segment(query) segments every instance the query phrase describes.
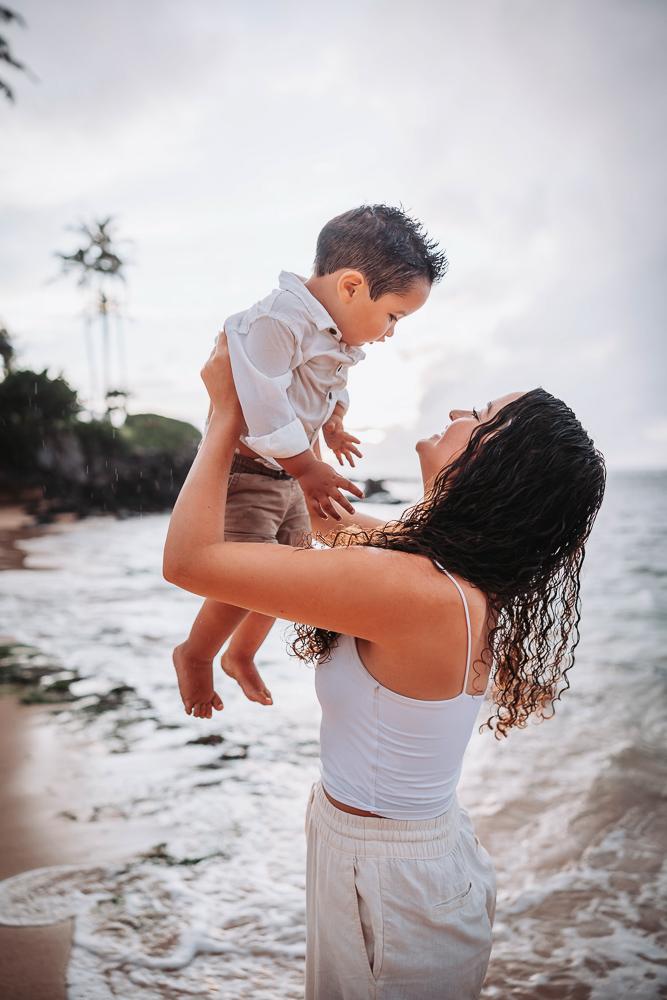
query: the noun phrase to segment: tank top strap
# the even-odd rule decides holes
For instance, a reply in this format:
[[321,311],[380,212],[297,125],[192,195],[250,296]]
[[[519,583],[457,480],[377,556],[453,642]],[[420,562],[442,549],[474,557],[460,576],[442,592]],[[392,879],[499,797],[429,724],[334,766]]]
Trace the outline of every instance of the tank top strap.
[[471,663],[472,649],[472,636],[469,609],[466,597],[462,587],[449,571],[440,563],[436,561],[437,567],[447,576],[457,589],[462,600],[465,616],[467,632],[467,646],[466,665],[462,693],[466,692]]

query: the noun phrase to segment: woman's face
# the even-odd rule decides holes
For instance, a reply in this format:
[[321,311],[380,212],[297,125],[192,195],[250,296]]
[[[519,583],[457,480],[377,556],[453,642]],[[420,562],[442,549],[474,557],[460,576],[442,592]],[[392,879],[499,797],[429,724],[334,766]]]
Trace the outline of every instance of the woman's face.
[[493,419],[503,407],[521,397],[523,392],[514,392],[503,396],[488,403],[480,409],[473,408],[468,410],[452,409],[449,414],[450,423],[439,433],[418,441],[416,445],[425,491],[429,489],[434,477],[446,466],[450,465],[465,449],[475,428],[481,423],[485,423]]

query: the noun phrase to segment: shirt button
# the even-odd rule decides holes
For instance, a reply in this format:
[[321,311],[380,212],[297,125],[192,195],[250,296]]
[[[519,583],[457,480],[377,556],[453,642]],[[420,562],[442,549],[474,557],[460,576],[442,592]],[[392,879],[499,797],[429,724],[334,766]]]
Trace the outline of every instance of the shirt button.
[[336,369],[336,373],[340,373],[343,367],[342,363],[338,365]]
[[328,399],[331,400],[333,395],[331,391],[329,391],[328,394]]

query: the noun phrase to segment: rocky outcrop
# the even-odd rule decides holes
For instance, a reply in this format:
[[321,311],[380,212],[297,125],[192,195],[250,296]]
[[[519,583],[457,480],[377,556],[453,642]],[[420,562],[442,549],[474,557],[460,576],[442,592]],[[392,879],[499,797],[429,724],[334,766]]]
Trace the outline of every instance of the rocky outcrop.
[[106,420],[92,420],[83,418],[75,393],[62,378],[51,379],[45,372],[11,372],[0,384],[0,497],[21,502],[42,521],[56,514],[72,512],[81,516],[91,512],[143,513],[167,510],[172,507],[195,455],[200,438],[198,430],[190,424],[156,414],[133,414],[119,427]]

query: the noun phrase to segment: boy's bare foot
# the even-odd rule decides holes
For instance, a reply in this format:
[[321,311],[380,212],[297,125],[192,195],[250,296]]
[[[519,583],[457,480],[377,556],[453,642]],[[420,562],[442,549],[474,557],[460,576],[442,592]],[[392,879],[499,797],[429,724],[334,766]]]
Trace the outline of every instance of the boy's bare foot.
[[241,655],[229,647],[222,655],[221,664],[223,671],[229,676],[236,680],[249,700],[266,705],[272,705],[273,701],[270,693],[259,674],[252,658]]
[[180,694],[187,714],[200,718],[211,718],[213,709],[220,711],[223,707],[223,703],[213,686],[213,660],[198,659],[189,652],[187,642],[183,642],[174,648],[172,658],[177,676]]

